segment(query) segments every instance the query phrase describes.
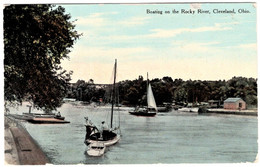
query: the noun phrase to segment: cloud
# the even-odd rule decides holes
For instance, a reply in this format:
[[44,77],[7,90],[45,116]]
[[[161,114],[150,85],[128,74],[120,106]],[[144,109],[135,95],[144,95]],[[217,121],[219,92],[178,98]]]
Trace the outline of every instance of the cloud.
[[105,62],[106,60],[113,59],[117,57],[119,58],[120,56],[120,59],[129,60],[129,58],[133,56],[144,55],[150,51],[150,48],[144,47],[134,47],[118,48],[98,47],[89,47],[82,45],[77,45],[74,49],[70,54],[71,61],[76,62],[87,62],[91,60],[92,61],[101,61]]
[[164,29],[154,29],[150,30],[152,33],[148,35],[147,36],[147,37],[154,38],[166,38],[173,37],[179,34],[190,32],[200,32],[217,31],[221,31],[230,30],[233,28],[229,27],[224,27],[220,25],[222,24],[216,24],[213,26],[209,26],[194,28],[188,28],[172,29],[168,30]]
[[175,42],[167,48],[137,47],[118,48],[98,47],[88,47],[81,45],[76,46],[75,50],[70,55],[70,61],[63,62],[63,67],[68,70],[73,70],[74,72],[72,77],[74,83],[79,79],[83,79],[85,80],[94,79],[95,83],[109,83],[113,65],[114,59],[118,59],[118,80],[135,79],[140,75],[146,76],[145,75],[148,71],[151,78],[161,78],[164,76],[169,76],[175,78],[181,78],[185,80],[190,79],[212,80],[221,79],[229,79],[234,76],[257,77],[257,62],[256,45],[255,43],[241,44],[228,48],[214,46],[220,43],[216,41],[208,42],[200,42],[178,41],[180,42]]
[[248,44],[242,44],[236,47],[239,47],[237,48],[248,49],[255,50],[256,52],[257,48],[257,44],[255,43],[250,43]]
[[104,13],[100,12],[101,13],[94,13],[89,16],[90,17],[98,17],[102,16],[115,15],[119,13],[117,12],[108,12]]
[[80,18],[77,18],[76,24],[79,26],[83,25],[84,26],[102,26],[106,24],[105,19],[98,17],[85,17],[87,18],[83,17],[78,17]]
[[117,12],[110,12],[106,13],[92,13],[91,15],[84,17],[78,17],[76,23],[79,26],[93,26],[95,27],[100,26],[104,26],[108,24],[109,24],[109,20],[104,17],[106,17],[110,15],[114,15],[119,13]]
[[128,26],[133,26],[146,24],[147,22],[150,18],[148,17],[132,17],[130,18],[125,20],[118,23],[119,25]]
[[[173,50],[175,50],[175,52],[177,51],[179,55],[183,55],[184,55],[185,58],[187,54],[189,58],[192,55],[200,55],[202,53],[207,53],[214,52],[214,55],[218,52],[216,48],[211,46],[208,43],[208,45],[204,43],[184,43],[184,44],[177,46],[173,47],[172,51]],[[180,56],[182,57],[184,56],[182,56]]]
[[[129,43],[133,42],[137,40],[148,40],[160,38],[171,38],[183,33],[195,33],[206,32],[223,31],[230,30],[233,28],[226,26],[229,25],[233,25],[238,23],[234,22],[232,23],[217,23],[213,25],[215,26],[208,26],[193,28],[189,28],[169,29],[152,29],[147,33],[149,34],[137,34],[133,35],[125,34],[120,35],[120,33],[113,32],[112,34],[111,31],[115,31],[113,28],[112,30],[108,28],[104,29],[88,29],[87,31],[83,31],[84,37],[88,37],[83,41],[87,41],[91,42],[87,44],[94,45],[93,41],[96,41],[98,45],[106,45],[118,43],[124,43],[128,42]],[[131,18],[132,22],[128,21],[118,23],[118,25],[122,24],[129,25],[134,25],[137,20],[147,20],[147,18]],[[105,35],[99,33],[99,31],[103,32],[105,31],[110,32]]]
[[219,27],[231,25],[237,25],[241,23],[238,22],[227,22],[223,23],[215,23],[215,26]]

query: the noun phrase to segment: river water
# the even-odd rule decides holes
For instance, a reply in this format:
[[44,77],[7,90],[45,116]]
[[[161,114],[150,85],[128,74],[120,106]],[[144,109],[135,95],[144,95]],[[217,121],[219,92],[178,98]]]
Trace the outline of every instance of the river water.
[[[87,116],[95,123],[100,123],[110,111],[110,107],[99,107],[78,105],[66,103],[58,110],[71,124],[32,124],[24,121],[23,124],[30,134],[38,143],[49,158],[52,164],[157,164],[200,163],[229,163],[254,162],[258,151],[258,146],[257,142],[258,136],[258,122],[257,117],[253,116],[221,115],[199,115],[196,113],[174,111],[166,113],[159,113],[154,117],[137,117],[127,113],[134,108],[120,108],[120,114],[121,140],[115,145],[107,148],[106,153],[101,157],[90,157],[85,153],[86,149],[84,142],[85,132],[84,121],[84,117]],[[10,111],[18,113],[28,112],[28,108],[24,105],[17,110]]]

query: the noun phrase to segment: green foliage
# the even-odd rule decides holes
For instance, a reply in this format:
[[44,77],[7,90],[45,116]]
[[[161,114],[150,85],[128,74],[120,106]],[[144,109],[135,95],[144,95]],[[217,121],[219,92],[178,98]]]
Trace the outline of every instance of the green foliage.
[[74,43],[78,39],[80,35],[74,30],[75,26],[70,20],[71,16],[69,14],[65,14],[65,9],[59,6],[57,7],[50,5],[11,5],[4,8],[4,52],[5,56],[4,61],[4,80],[5,84],[4,89],[4,93],[5,101],[16,101],[20,102],[25,99],[33,102],[36,107],[41,108],[47,111],[52,110],[61,105],[62,99],[66,94],[71,73],[66,72],[60,65],[62,59],[68,58],[68,54]]
[[253,78],[235,77],[233,77],[233,78],[227,81],[199,81],[201,80],[195,81],[189,80],[185,82],[184,82],[178,86],[177,87],[174,92],[174,97],[175,101],[180,102],[180,101],[192,103],[202,102],[206,102],[209,100],[217,100],[223,103],[223,101],[229,97],[239,97],[246,101],[247,105],[257,105],[257,80]]
[[[235,77],[230,80],[226,81],[208,81],[192,80],[184,81],[181,79],[176,79],[174,80],[170,77],[164,77],[161,79],[156,78],[150,81],[153,91],[157,105],[161,105],[165,102],[170,102],[174,101],[180,104],[183,103],[192,103],[207,102],[210,100],[217,100],[223,103],[223,101],[229,97],[239,97],[246,101],[248,105],[257,105],[257,80],[252,78]],[[146,97],[147,81],[143,79],[142,75],[137,79],[132,81],[128,80],[117,83],[120,98],[119,99],[122,104],[129,105],[146,105]],[[94,95],[94,92],[97,92],[97,89],[81,88],[87,91],[96,98],[100,97],[104,97],[104,93],[106,88],[102,88],[99,94]],[[74,85],[77,85],[77,89],[81,86],[79,81]],[[87,100],[92,99],[90,97],[86,98]],[[86,97],[89,95],[85,95]]]
[[76,83],[72,84],[70,89],[68,92],[67,97],[70,98],[74,98],[79,101],[91,101],[98,102],[99,98],[104,98],[105,94],[105,89],[110,87],[104,87],[106,86],[101,87],[97,87],[92,79],[91,79],[87,82],[86,82],[83,80],[78,80]]

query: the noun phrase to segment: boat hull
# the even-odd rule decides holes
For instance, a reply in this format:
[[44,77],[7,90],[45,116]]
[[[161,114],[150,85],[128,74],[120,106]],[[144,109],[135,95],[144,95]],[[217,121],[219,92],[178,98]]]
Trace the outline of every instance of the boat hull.
[[107,140],[106,141],[97,139],[98,140],[88,139],[87,138],[86,143],[87,145],[97,142],[103,143],[105,146],[110,146],[115,144],[120,140],[120,136],[118,135],[116,135],[113,139]]
[[129,112],[130,114],[138,116],[143,116],[152,117],[156,115],[156,112],[139,112],[133,111],[135,112]]

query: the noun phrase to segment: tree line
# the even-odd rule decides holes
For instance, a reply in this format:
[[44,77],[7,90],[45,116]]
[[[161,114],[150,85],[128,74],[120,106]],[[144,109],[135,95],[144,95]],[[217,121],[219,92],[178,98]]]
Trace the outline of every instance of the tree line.
[[[223,104],[223,101],[230,97],[239,97],[243,99],[249,106],[257,106],[257,79],[253,78],[237,77],[233,77],[232,79],[225,81],[226,80],[211,81],[193,80],[189,80],[185,81],[181,79],[173,79],[167,76],[160,79],[158,78],[153,79],[149,82],[151,83],[154,95],[157,105],[162,105],[165,103],[171,103],[173,102],[181,104],[182,103],[196,103],[207,102],[210,100],[216,100]],[[117,88],[119,96],[119,102],[124,105],[134,106],[135,105],[145,105],[146,99],[147,80],[144,80],[143,76],[139,76],[136,80],[127,80],[121,81],[117,83]],[[92,79],[87,82],[83,80],[79,80],[75,83],[70,86],[69,91],[67,95],[68,98],[74,98],[78,100],[90,102],[90,101],[97,102],[101,99],[107,99],[107,92],[109,89],[109,85],[97,86],[95,85]]]

